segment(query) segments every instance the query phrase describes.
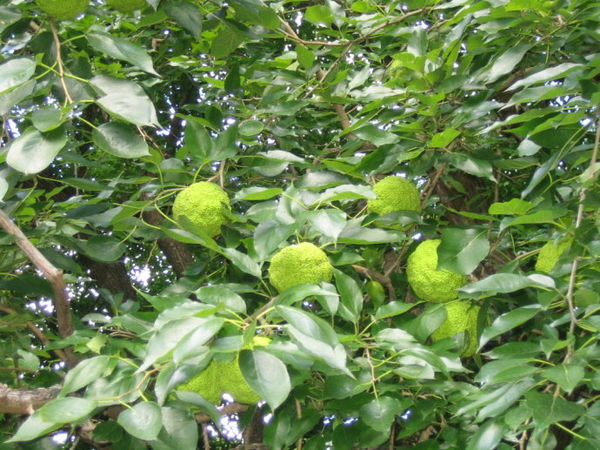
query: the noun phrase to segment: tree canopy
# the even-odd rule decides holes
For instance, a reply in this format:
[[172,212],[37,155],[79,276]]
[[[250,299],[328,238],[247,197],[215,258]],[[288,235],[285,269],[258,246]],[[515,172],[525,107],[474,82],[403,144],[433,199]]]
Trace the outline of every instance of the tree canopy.
[[[600,87],[600,2],[589,0],[410,0],[398,1],[144,0],[0,0],[0,423],[0,449],[85,448],[142,449],[248,448],[347,449],[355,448],[594,449],[600,448],[600,346],[600,194],[597,183]],[[192,392],[202,378],[214,391]],[[183,189],[203,182],[196,198]]]

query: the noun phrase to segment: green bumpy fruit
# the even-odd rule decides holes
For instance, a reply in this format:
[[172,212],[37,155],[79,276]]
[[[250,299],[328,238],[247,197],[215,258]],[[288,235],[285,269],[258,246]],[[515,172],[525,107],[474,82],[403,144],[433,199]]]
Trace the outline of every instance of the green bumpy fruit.
[[[186,382],[177,387],[177,391],[187,391],[197,393],[201,395],[209,402],[216,405],[220,404],[223,393],[229,393],[238,403],[253,404],[261,400],[260,396],[250,387],[244,378],[239,365],[239,352],[234,359],[226,361],[218,361],[213,359],[210,363],[203,371]],[[251,349],[254,347],[263,347],[268,345],[272,340],[263,336],[255,336],[252,343],[243,349]]]
[[371,199],[367,201],[367,208],[370,213],[374,213],[382,215],[396,211],[407,210],[419,212],[421,209],[419,195],[417,188],[408,180],[404,178],[396,176],[388,176],[379,181],[373,186],[373,190],[376,195],[376,199]]
[[451,337],[464,331],[466,344],[464,349],[461,353],[461,357],[468,357],[472,356],[476,353],[478,346],[478,331],[477,326],[478,322],[479,306],[467,301],[455,301],[444,304],[447,314],[447,318],[442,324],[431,336],[434,342]]
[[566,240],[557,244],[553,241],[548,242],[540,249],[535,266],[535,271],[540,272],[548,273],[553,270],[562,254],[571,246],[571,240]]
[[60,21],[65,20],[71,20],[85,11],[89,3],[89,0],[35,0],[39,8],[48,15],[53,18]]
[[203,371],[177,387],[177,391],[186,391],[198,393],[209,402],[216,405],[221,404],[221,396],[222,396],[218,382],[220,378],[220,374],[216,371],[217,367],[212,361]]
[[198,182],[187,187],[178,194],[173,205],[173,217],[176,222],[189,231],[193,232],[195,227],[201,230],[212,237],[221,233],[221,226],[229,222],[229,214],[231,210],[230,201],[225,191],[216,184],[208,182]]
[[147,4],[146,0],[106,0],[107,4],[116,10],[120,12],[127,13],[144,8]]
[[458,294],[458,289],[464,285],[467,281],[467,277],[463,275],[447,270],[436,270],[438,262],[437,251],[438,246],[442,243],[440,239],[428,240],[420,243],[414,251],[409,257],[407,263],[406,272],[409,283],[416,295],[421,299],[436,303],[446,302],[457,298]]
[[325,252],[320,249],[311,243],[305,242],[298,244],[285,247],[272,257],[269,269],[269,275],[271,284],[280,292],[290,287],[305,283],[317,284],[323,281],[331,281],[333,273],[333,268]]

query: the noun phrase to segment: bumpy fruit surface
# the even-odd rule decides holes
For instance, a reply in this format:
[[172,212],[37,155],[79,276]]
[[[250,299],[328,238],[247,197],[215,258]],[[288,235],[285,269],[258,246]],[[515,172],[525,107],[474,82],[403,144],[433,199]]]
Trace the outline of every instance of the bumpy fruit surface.
[[218,367],[212,361],[203,371],[177,387],[177,391],[186,391],[198,393],[208,401],[213,404],[220,404],[222,394],[218,382],[220,378],[220,375],[217,371]]
[[147,4],[146,0],[106,0],[107,4],[116,10],[120,12],[128,13],[136,10],[144,8]]
[[[260,396],[250,387],[244,378],[239,365],[239,354],[237,354],[233,360],[224,361],[212,360],[208,366],[200,373],[186,382],[177,387],[177,391],[186,391],[198,393],[211,403],[217,405],[221,403],[221,398],[224,393],[228,393],[239,403],[253,404],[261,400]],[[249,349],[256,347],[266,346],[272,341],[268,338],[263,336],[255,336],[252,343],[244,349]]]
[[453,336],[464,331],[467,344],[461,354],[461,356],[466,357],[472,356],[476,353],[478,345],[478,331],[477,326],[480,307],[470,302],[464,301],[455,301],[444,304],[447,314],[447,318],[437,330],[431,336],[434,342]]
[[284,248],[274,255],[271,261],[269,272],[270,282],[279,292],[283,292],[287,288],[300,284],[307,283],[317,284],[323,281],[330,281],[332,277],[333,269],[326,254],[320,249],[311,243],[304,242],[297,245],[292,245]]
[[467,277],[448,270],[436,270],[438,262],[437,251],[438,246],[441,244],[441,240],[428,240],[421,243],[408,258],[406,272],[409,283],[416,295],[421,299],[436,303],[446,302],[457,298],[458,294],[458,289],[466,283]]
[[[173,205],[173,219],[186,229],[188,220],[195,227],[203,231],[212,237],[221,233],[221,226],[229,221],[229,213],[231,209],[230,202],[228,196],[218,185],[208,182],[198,182],[187,187],[178,194]],[[191,226],[189,231],[194,231]]]
[[557,244],[553,241],[547,242],[541,249],[538,255],[535,267],[535,270],[539,272],[549,273],[553,270],[562,254],[572,245],[570,239]]
[[57,20],[72,20],[78,15],[84,12],[89,3],[89,0],[36,0],[38,7],[49,16]]
[[368,200],[367,207],[369,212],[382,215],[401,210],[419,211],[421,210],[418,190],[410,181],[404,178],[396,176],[388,176],[379,181],[373,186],[373,190],[377,197],[373,199]]

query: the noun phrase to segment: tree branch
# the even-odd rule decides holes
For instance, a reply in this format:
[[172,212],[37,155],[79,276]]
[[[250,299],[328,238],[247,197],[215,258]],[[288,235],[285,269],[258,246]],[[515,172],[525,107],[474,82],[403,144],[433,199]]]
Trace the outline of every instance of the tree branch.
[[[26,325],[30,330],[38,339],[42,344],[43,346],[47,346],[50,342],[41,329],[32,322],[28,321]],[[61,359],[66,361],[67,357],[64,351],[60,349],[54,349],[53,351],[57,357]],[[13,310],[13,309],[3,305],[0,305],[0,310],[8,314],[17,314],[17,311]]]
[[[45,257],[29,240],[17,225],[16,226],[4,211],[0,210],[0,227],[9,234],[17,238],[17,244],[30,260],[43,274],[46,279],[51,283],[54,293],[53,300],[58,326],[58,333],[61,338],[65,338],[69,336],[73,333],[73,327],[71,313],[66,286],[63,276],[62,271],[53,266]],[[65,348],[65,354],[67,357],[66,362],[71,368],[76,364],[76,360],[72,352],[71,348]]]
[[0,384],[0,413],[7,414],[32,414],[34,410],[39,408],[56,397],[62,388],[58,385],[48,388],[40,388],[31,390],[13,389],[4,384]]

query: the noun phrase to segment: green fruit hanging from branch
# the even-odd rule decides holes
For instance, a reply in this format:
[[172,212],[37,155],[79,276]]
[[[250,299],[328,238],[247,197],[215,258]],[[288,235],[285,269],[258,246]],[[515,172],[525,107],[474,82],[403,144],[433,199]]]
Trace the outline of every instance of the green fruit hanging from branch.
[[304,242],[299,244],[285,247],[272,257],[269,272],[270,282],[279,292],[283,292],[287,288],[300,284],[307,283],[317,284],[323,281],[329,282],[332,278],[333,268],[325,252],[311,243]]
[[66,20],[72,20],[85,11],[89,3],[89,0],[36,0],[36,3],[41,10],[54,19],[59,21]]
[[212,237],[221,233],[221,226],[229,222],[231,208],[229,198],[224,190],[216,184],[208,182],[199,182],[191,185],[183,190],[177,195],[173,205],[173,219],[183,228],[193,232],[197,229]]
[[472,356],[476,353],[478,346],[478,315],[480,310],[479,306],[467,301],[453,301],[443,304],[447,314],[446,320],[442,324],[431,336],[434,342],[447,338],[452,337],[460,333],[464,333],[465,344],[461,353],[461,357],[468,357]]
[[106,0],[107,4],[116,10],[120,12],[127,13],[137,10],[142,9],[147,6],[146,0]]
[[417,296],[421,299],[436,303],[446,302],[457,298],[458,294],[458,289],[464,285],[467,281],[467,277],[463,275],[447,270],[437,270],[438,259],[437,254],[437,249],[441,243],[440,239],[428,240],[420,243],[409,257],[407,263],[406,272],[409,284]]

